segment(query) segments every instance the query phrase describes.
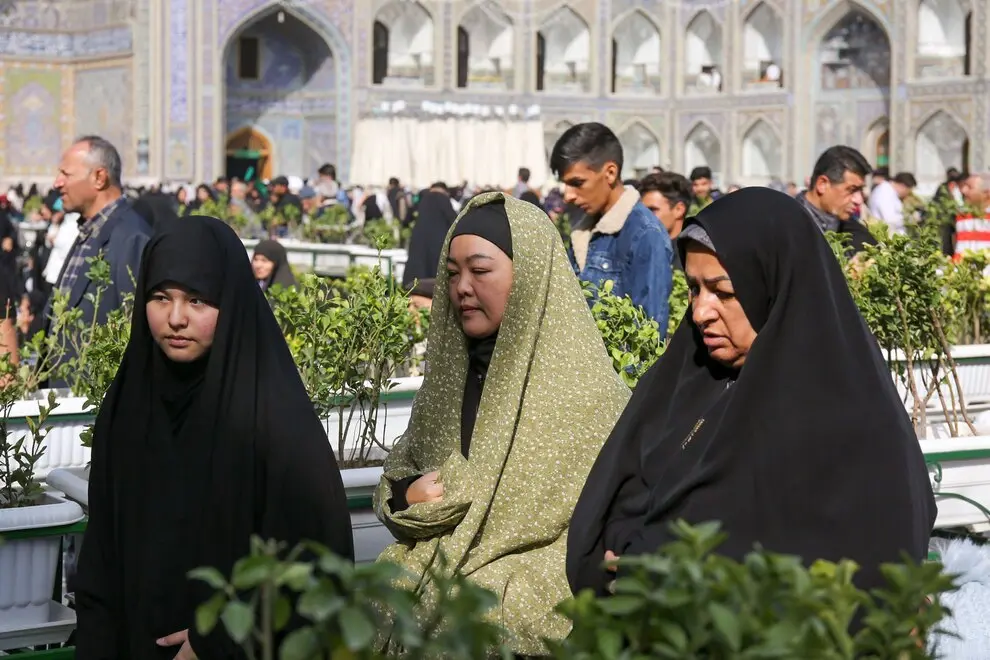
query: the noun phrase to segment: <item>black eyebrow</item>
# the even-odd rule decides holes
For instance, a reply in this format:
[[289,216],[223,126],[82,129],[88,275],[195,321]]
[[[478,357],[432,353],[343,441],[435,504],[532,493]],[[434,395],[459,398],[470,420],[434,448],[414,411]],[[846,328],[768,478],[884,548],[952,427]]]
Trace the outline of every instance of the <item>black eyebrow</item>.
[[[731,278],[727,275],[703,279],[703,282],[708,285],[716,284],[725,281],[731,281]],[[687,276],[688,283],[697,283],[697,278],[691,276]]]

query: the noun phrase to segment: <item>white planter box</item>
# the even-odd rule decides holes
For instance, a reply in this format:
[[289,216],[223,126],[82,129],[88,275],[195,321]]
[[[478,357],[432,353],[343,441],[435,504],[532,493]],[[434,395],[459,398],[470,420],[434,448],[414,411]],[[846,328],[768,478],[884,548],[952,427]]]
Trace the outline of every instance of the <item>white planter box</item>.
[[[990,409],[990,344],[962,345],[952,347],[952,356],[955,361],[967,408],[976,411]],[[910,394],[906,383],[896,376],[894,376],[898,390],[910,410]],[[923,367],[915,366],[915,373],[920,388],[925,376]],[[929,410],[940,410],[941,406],[936,394],[929,403]],[[902,362],[904,358],[902,354],[894,353],[894,361]]]
[[938,506],[937,528],[954,527],[967,527],[978,532],[990,531],[990,519],[985,511],[958,496],[964,497],[990,509],[990,434],[965,438],[943,438],[919,440],[928,465]]
[[[39,463],[36,476],[43,481],[52,470],[64,468],[82,468],[89,465],[91,450],[82,446],[81,435],[85,428],[95,421],[95,416],[84,407],[84,399],[75,397],[58,398],[59,406],[49,415],[47,426],[52,427],[45,442],[46,451]],[[393,388],[384,395],[377,422],[377,434],[389,447],[404,433],[408,425],[412,407],[412,402],[423,381],[422,376],[396,379]],[[10,431],[15,434],[25,434],[29,432],[25,417],[37,418],[40,403],[44,403],[45,399],[33,399],[16,402],[11,410]],[[340,417],[335,411],[326,421],[325,427],[332,447],[336,450],[339,436]],[[354,449],[359,434],[357,422],[359,417],[356,415],[347,435],[347,449]]]
[[[37,467],[36,475],[39,480],[43,480],[51,470],[60,468],[85,467],[89,462],[91,453],[90,449],[83,447],[80,438],[86,427],[95,421],[95,416],[84,407],[85,399],[76,397],[58,398],[58,407],[49,415],[46,425],[51,427],[44,444],[46,449]],[[26,435],[29,431],[25,418],[37,418],[40,404],[47,404],[47,398],[17,401],[12,408],[9,427],[10,433]]]
[[47,476],[46,481],[51,488],[62,493],[69,499],[80,504],[84,509],[88,509],[89,467],[74,467],[70,468],[60,468],[52,470]]
[[[0,548],[0,633],[47,624],[51,617],[51,602],[57,565],[59,561],[60,537],[40,537],[39,538],[5,539]],[[78,504],[47,493],[42,504],[30,507],[0,510],[0,533],[49,528],[71,524],[83,519],[83,511]]]

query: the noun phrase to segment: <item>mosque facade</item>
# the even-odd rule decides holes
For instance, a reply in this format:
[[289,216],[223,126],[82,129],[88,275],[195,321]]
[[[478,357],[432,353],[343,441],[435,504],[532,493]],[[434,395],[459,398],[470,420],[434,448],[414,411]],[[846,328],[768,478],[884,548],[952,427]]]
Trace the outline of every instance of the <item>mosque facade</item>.
[[914,172],[923,187],[938,183],[949,165],[981,172],[990,169],[989,0],[16,0],[0,0],[0,179],[50,183],[61,152],[76,135],[98,133],[119,145],[128,179],[209,181],[250,157],[265,174],[312,174],[321,162],[333,162],[346,182],[359,120],[384,108],[427,103],[538,108],[548,146],[574,123],[593,120],[610,124],[624,144],[629,176],[660,166],[686,171],[699,164],[712,167],[720,184],[766,183],[771,177],[801,181],[822,149],[839,142],[858,147],[875,164]]

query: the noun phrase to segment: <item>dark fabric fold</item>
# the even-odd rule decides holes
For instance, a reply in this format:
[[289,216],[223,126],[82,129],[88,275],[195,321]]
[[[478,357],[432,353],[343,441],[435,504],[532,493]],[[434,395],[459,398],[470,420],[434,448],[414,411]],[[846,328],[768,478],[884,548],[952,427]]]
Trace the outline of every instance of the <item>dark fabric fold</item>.
[[[411,233],[407,261],[403,274],[403,286],[410,289],[417,280],[433,280],[437,278],[440,257],[447,233],[457,216],[448,196],[440,192],[426,191],[421,194],[416,207],[416,221]],[[419,291],[420,295],[432,295],[432,285]]]

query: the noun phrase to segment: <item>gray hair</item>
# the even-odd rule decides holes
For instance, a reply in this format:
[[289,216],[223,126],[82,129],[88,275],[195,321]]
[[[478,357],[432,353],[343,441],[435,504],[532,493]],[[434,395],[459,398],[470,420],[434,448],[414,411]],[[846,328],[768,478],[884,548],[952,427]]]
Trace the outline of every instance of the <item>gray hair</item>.
[[107,140],[97,135],[87,135],[76,139],[74,144],[87,144],[89,151],[86,160],[91,167],[104,169],[107,173],[109,185],[119,188],[122,186],[122,163],[119,151]]

